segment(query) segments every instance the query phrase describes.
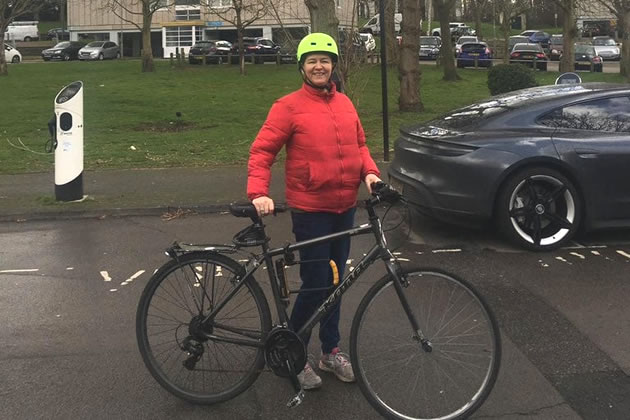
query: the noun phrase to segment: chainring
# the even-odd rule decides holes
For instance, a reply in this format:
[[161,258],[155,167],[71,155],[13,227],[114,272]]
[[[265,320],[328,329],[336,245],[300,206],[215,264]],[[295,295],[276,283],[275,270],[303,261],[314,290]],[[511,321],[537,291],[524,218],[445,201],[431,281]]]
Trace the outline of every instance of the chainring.
[[307,355],[305,345],[299,336],[294,332],[282,327],[277,327],[270,332],[265,342],[265,358],[267,365],[277,376],[284,377],[289,377],[291,373],[287,364],[287,360],[291,365],[296,374],[302,371],[307,361]]

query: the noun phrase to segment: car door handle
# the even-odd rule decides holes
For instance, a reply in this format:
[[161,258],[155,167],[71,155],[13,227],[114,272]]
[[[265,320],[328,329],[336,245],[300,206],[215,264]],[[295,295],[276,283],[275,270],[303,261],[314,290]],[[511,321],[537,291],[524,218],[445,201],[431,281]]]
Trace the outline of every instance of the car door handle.
[[595,149],[591,149],[577,148],[575,150],[578,155],[579,156],[583,158],[594,158],[598,156],[599,155],[599,151]]

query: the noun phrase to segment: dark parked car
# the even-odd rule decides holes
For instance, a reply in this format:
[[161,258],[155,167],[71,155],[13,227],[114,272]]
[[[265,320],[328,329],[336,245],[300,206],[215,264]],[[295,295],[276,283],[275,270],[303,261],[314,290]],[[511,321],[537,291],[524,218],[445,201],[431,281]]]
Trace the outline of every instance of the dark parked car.
[[598,56],[593,46],[589,45],[575,44],[575,70],[583,69],[598,72],[602,72],[603,68],[603,62],[602,57]]
[[558,61],[561,56],[563,51],[563,35],[552,35],[550,42],[550,49],[549,56],[550,60]]
[[515,45],[519,43],[529,43],[529,41],[528,37],[520,36],[521,35],[518,35],[514,36],[510,36],[508,40],[508,52],[511,53]]
[[422,59],[436,60],[439,57],[441,45],[441,38],[436,36],[421,36],[420,39],[419,58]]
[[550,43],[551,35],[545,32],[541,31],[531,30],[526,30],[519,35],[528,37],[530,43],[537,43],[541,45],[545,49],[549,49]]
[[495,222],[505,235],[523,247],[534,250],[551,250],[561,246],[571,239],[581,226],[587,230],[613,227],[630,226],[630,161],[630,84],[591,83],[587,84],[555,85],[526,89],[496,96],[454,111],[427,123],[403,129],[395,145],[395,157],[389,168],[391,184],[402,191],[409,201],[418,208],[443,220],[462,222]]
[[[246,57],[246,61],[251,58],[256,63],[263,63],[266,61],[276,61],[279,52],[281,48],[278,44],[275,44],[271,39],[260,37],[243,37],[244,50],[244,54]],[[232,48],[233,62],[238,62],[238,42],[235,42]]]
[[461,49],[457,57],[457,67],[462,68],[469,66],[482,67],[492,67],[492,53],[488,46],[485,42],[474,42],[472,43],[465,43],[461,45]]
[[542,71],[546,71],[547,69],[548,59],[540,44],[519,44],[521,43],[515,45],[510,55],[509,63],[516,63],[525,65],[529,67],[536,68]]
[[61,59],[65,61],[69,61],[78,58],[78,53],[81,48],[84,47],[84,43],[75,41],[65,41],[57,44],[53,47],[49,49],[43,50],[41,54],[44,61],[48,61],[52,59]]
[[232,44],[227,41],[203,40],[195,43],[189,52],[189,64],[206,63],[213,63],[220,64],[227,61],[228,54],[232,48]]
[[69,40],[70,35],[68,30],[66,30],[62,28],[55,28],[48,30],[46,37],[49,40],[56,39],[59,41],[65,40]]

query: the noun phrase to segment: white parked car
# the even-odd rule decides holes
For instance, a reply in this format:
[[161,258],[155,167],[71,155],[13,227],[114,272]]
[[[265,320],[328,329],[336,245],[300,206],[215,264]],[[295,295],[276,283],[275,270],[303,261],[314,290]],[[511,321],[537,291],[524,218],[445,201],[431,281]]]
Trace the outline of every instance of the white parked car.
[[620,60],[620,48],[613,39],[607,36],[594,36],[591,43],[595,49],[596,54],[601,57],[606,61],[611,60]]
[[475,36],[462,36],[456,41],[455,48],[455,53],[456,55],[460,53],[461,51],[461,46],[465,43],[478,43],[479,41],[477,37]]
[[4,48],[5,60],[8,63],[20,63],[22,60],[22,56],[20,52],[15,48],[7,44],[4,44]]
[[366,50],[369,52],[375,50],[376,48],[376,43],[374,38],[372,34],[370,33],[360,33],[359,35],[364,42]]

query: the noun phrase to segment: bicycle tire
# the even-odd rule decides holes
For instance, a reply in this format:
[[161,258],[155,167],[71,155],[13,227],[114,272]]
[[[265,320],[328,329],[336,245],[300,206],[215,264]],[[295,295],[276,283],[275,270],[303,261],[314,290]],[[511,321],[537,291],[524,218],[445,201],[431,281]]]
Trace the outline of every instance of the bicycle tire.
[[[258,377],[265,365],[263,347],[252,347],[210,340],[201,343],[204,352],[191,371],[182,364],[191,355],[181,348],[181,344],[190,331],[191,322],[199,312],[207,314],[206,308],[217,302],[231,290],[234,278],[244,274],[244,268],[232,259],[213,253],[196,252],[183,255],[166,263],[154,274],[145,287],[138,305],[136,319],[136,334],[140,352],[147,368],[160,385],[171,393],[187,401],[198,404],[213,404],[231,399],[246,390]],[[249,331],[259,331],[262,342],[271,328],[271,316],[265,295],[254,278],[250,276],[238,292],[217,315],[216,321],[232,328],[245,328]],[[228,337],[237,337],[236,333],[221,329],[221,334]]]
[[469,283],[439,269],[418,268],[403,270],[402,274],[409,284],[404,288],[405,294],[425,336],[432,344],[432,351],[426,352],[414,337],[414,333],[397,294],[391,276],[387,275],[374,284],[361,301],[353,321],[350,340],[350,356],[360,389],[371,405],[384,417],[394,419],[461,419],[470,416],[487,398],[497,378],[501,356],[501,342],[496,319],[482,297]]

